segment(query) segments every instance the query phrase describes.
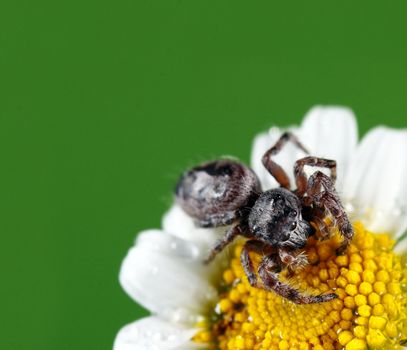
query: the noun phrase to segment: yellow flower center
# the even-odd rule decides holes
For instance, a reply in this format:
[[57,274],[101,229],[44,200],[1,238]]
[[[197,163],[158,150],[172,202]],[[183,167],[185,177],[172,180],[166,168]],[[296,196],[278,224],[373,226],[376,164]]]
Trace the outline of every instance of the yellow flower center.
[[[285,280],[305,293],[317,294],[334,291],[340,298],[331,301],[317,304],[297,305],[279,296],[273,292],[251,287],[245,275],[240,262],[240,253],[243,243],[239,242],[229,266],[223,273],[223,280],[221,297],[213,313],[213,317],[206,330],[200,332],[194,337],[194,341],[210,343],[217,349],[305,349],[342,349],[351,350],[374,349],[400,349],[407,341],[407,293],[406,282],[407,270],[402,264],[399,256],[393,252],[394,242],[387,234],[374,234],[366,230],[361,223],[354,224],[355,236],[346,253],[340,256],[335,256],[335,250],[339,245],[341,239],[337,233],[329,240],[321,241],[311,238],[305,250],[309,264],[289,278],[285,272],[280,273],[280,279]],[[258,263],[262,257],[253,254],[252,258]]]

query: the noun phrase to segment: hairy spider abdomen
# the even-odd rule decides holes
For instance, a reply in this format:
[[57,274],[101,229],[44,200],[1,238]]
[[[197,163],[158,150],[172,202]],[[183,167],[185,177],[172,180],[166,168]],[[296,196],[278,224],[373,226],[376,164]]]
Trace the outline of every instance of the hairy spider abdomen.
[[238,162],[226,159],[223,159],[203,164],[193,168],[182,175],[176,187],[176,199],[185,212],[196,219],[199,226],[211,227],[228,225],[248,212],[261,191],[259,180],[252,170]]

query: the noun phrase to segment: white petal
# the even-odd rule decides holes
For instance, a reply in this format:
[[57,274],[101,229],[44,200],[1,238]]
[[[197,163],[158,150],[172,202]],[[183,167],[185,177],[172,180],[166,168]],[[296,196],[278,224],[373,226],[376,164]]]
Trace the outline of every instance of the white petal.
[[217,291],[209,281],[214,267],[205,266],[202,262],[203,256],[198,247],[192,243],[156,230],[144,232],[140,234],[136,245],[130,249],[122,264],[119,279],[125,291],[140,304],[151,311],[169,319],[193,323],[213,304],[217,297]]
[[154,316],[151,316],[127,325],[120,330],[115,339],[113,350],[166,350],[179,349],[188,350],[197,349],[196,345],[189,340],[197,333],[197,329],[187,328],[176,324],[170,323]]
[[[266,190],[280,186],[277,182],[264,167],[261,160],[266,151],[275,144],[285,130],[273,127],[267,133],[263,133],[256,136],[253,143],[251,158],[251,167],[258,176],[262,185],[263,190]],[[294,161],[306,155],[301,151],[299,150],[290,143],[273,159],[285,170],[291,181],[292,186],[294,184],[293,169]],[[293,128],[289,128],[292,132],[297,133],[297,129]]]
[[364,138],[350,164],[349,171],[346,177],[344,188],[344,199],[353,205],[356,214],[364,221],[368,228],[376,232],[389,232],[394,233],[396,237],[400,236],[406,228],[407,222],[407,136],[407,130],[398,130],[382,127],[378,127],[369,132]]
[[358,136],[356,120],[353,111],[349,108],[337,106],[314,106],[306,115],[298,134],[299,139],[310,152],[311,155],[324,158],[336,160],[338,173],[338,180],[336,186],[339,192],[341,191],[347,167],[351,156],[355,150]]
[[182,239],[193,242],[198,245],[203,249],[207,251],[211,247],[212,247],[218,238],[225,232],[225,228],[218,229],[204,228],[198,228],[191,217],[184,212],[179,205],[173,205],[163,217],[162,226],[164,231]]

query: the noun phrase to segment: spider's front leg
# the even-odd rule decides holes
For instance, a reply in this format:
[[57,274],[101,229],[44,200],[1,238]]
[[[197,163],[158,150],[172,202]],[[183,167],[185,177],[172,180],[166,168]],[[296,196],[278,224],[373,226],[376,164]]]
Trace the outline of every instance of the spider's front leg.
[[295,145],[305,153],[308,154],[308,152],[298,139],[293,133],[289,132],[284,132],[274,146],[269,149],[262,157],[262,162],[265,167],[268,171],[275,179],[280,185],[280,186],[285,188],[290,189],[290,181],[288,176],[281,166],[272,160],[272,157],[276,155],[281,151],[285,144],[289,141],[293,142]]
[[326,168],[330,170],[330,178],[333,185],[336,181],[337,173],[337,165],[335,160],[331,160],[327,159],[310,156],[302,158],[296,161],[294,168],[294,172],[297,190],[297,195],[301,197],[304,195],[307,190],[308,185],[307,177],[304,170],[304,166],[310,166],[315,167]]
[[[318,240],[324,240],[328,239],[331,235],[332,229],[334,225],[334,221],[326,221],[326,212],[324,209],[315,207],[314,208],[310,206],[311,207],[307,207],[305,213],[303,208],[303,217],[309,222],[313,224],[314,228],[316,228],[316,235]],[[312,205],[312,203],[308,203],[308,205]]]
[[241,258],[240,256],[242,266],[250,284],[253,287],[261,288],[261,284],[258,283],[258,279],[251,259],[248,253],[253,252],[264,255],[265,254],[270,254],[274,249],[273,247],[265,245],[265,244],[259,241],[253,240],[249,240],[244,244],[241,254]]
[[282,269],[284,267],[278,255],[276,254],[264,257],[259,267],[259,275],[263,282],[265,289],[272,291],[285,298],[297,304],[308,304],[326,302],[334,299],[338,297],[335,293],[323,294],[315,296],[300,294],[302,293],[289,285],[280,281],[278,277],[278,274]]
[[[333,181],[326,175],[319,171],[311,176],[308,183],[307,194],[312,201],[315,207],[329,211],[338,225],[339,230],[344,239],[341,245],[336,252],[339,255],[344,253],[352,240],[354,233],[353,228],[345,211],[342,205],[338,195],[334,187]],[[321,192],[321,188],[325,189]]]
[[308,264],[308,260],[306,255],[304,251],[297,251],[299,250],[293,251],[292,249],[282,248],[280,247],[278,251],[279,257],[282,264],[282,265],[286,267],[289,273],[288,276],[291,277],[295,274],[295,271],[302,268]]
[[[310,207],[313,203],[313,197],[304,197],[308,188],[308,181],[307,176],[304,170],[305,166],[325,168],[330,170],[330,178],[333,185],[335,183],[337,175],[337,165],[335,160],[321,158],[309,156],[296,161],[294,168],[294,172],[297,189],[296,194],[300,197],[302,197],[302,205]],[[320,238],[325,239],[329,237],[331,231],[332,225],[327,223],[325,220],[325,208],[317,208],[313,207],[307,218],[308,221],[312,221],[317,227],[317,229],[321,236]]]

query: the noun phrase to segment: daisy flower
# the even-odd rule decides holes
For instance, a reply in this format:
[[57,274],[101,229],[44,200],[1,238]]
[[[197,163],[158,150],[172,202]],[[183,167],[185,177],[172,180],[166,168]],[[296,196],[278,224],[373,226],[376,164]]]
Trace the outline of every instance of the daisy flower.
[[[215,241],[225,232],[225,228],[215,229],[197,228],[190,217],[175,204],[164,216],[161,229],[141,232],[122,263],[120,274],[120,282],[126,292],[137,302],[149,310],[152,315],[125,326],[118,332],[113,350],[222,349],[341,349],[351,350],[374,349],[401,349],[407,342],[407,270],[404,258],[407,242],[403,240],[407,225],[407,130],[396,130],[380,126],[370,131],[358,145],[356,118],[350,109],[341,107],[316,106],[307,113],[301,126],[289,128],[301,141],[312,155],[336,160],[338,165],[337,190],[354,227],[355,236],[344,255],[336,256],[335,251],[341,241],[337,231],[329,240],[321,241],[311,237],[304,251],[309,264],[290,278],[281,272],[280,278],[286,278],[300,289],[313,294],[318,294],[334,290],[339,298],[319,304],[297,305],[269,291],[251,287],[243,271],[239,258],[243,242],[238,241],[208,265],[201,263]],[[261,157],[278,139],[284,130],[273,126],[268,132],[258,135],[254,141],[251,166],[260,179],[263,190],[277,187],[277,183],[261,164]],[[295,161],[305,155],[295,148],[287,146],[275,159],[290,175]]]

